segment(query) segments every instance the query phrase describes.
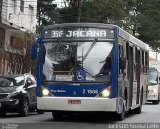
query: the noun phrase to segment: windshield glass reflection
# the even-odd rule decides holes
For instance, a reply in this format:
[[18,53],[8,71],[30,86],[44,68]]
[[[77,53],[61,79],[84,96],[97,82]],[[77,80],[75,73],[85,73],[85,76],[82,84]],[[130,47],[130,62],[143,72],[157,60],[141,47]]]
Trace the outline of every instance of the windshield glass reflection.
[[6,76],[1,76],[0,79],[0,87],[8,87],[19,86],[24,85],[24,76],[13,77],[9,76],[8,77]]
[[150,69],[149,72],[149,85],[154,85],[158,84],[158,74],[156,69]]
[[[97,42],[96,40],[92,42],[56,42],[44,43],[43,62],[43,78],[44,80],[53,81],[103,81],[111,81],[112,68],[113,56],[113,43],[107,42]],[[80,78],[81,75],[81,80]]]

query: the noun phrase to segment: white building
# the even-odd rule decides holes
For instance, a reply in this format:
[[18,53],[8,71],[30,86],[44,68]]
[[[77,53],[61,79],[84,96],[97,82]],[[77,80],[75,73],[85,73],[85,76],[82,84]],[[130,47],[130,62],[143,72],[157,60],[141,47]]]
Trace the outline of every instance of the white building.
[[149,58],[150,56],[149,61],[149,66],[158,68],[160,71],[160,53],[158,52],[156,52],[151,49],[150,48],[149,54]]
[[[4,47],[5,45],[6,51],[8,47],[14,47],[20,49],[22,49],[22,45],[21,45],[23,41],[20,40],[20,39],[25,31],[29,31],[30,32],[35,33],[36,29],[37,19],[36,20],[37,8],[37,0],[0,0],[0,44],[4,43],[3,44]],[[3,74],[5,70],[4,69],[5,65],[3,66],[2,66],[6,59],[3,60],[3,55],[1,52],[3,51],[0,51],[0,75],[2,72],[2,68],[3,70]],[[0,47],[1,48],[2,48],[2,44]]]
[[1,0],[2,2],[2,11],[1,15],[2,23],[6,24],[7,25],[11,26],[15,28],[23,30],[28,29],[26,30],[34,31],[37,22],[36,18],[37,8],[37,0]]

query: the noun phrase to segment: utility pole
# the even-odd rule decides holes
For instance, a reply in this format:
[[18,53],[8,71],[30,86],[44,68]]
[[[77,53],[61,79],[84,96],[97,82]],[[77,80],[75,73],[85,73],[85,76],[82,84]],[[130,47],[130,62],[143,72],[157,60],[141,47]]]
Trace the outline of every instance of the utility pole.
[[83,1],[84,0],[78,0],[77,4],[78,8],[78,9],[77,13],[78,11],[77,21],[78,23],[81,22],[81,9]]

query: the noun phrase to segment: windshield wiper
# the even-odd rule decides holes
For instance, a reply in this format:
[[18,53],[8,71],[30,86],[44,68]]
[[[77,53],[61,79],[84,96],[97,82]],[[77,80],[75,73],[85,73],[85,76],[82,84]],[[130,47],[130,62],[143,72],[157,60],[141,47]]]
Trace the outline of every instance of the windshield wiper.
[[94,42],[93,40],[92,44],[86,53],[82,58],[83,58],[83,62],[85,60],[95,45],[97,43],[98,39],[94,39]]
[[[83,67],[84,61],[87,57],[95,45],[97,43],[98,39],[94,39],[94,40],[88,50],[84,56],[83,51],[83,47],[82,50],[82,56],[81,54],[82,60],[80,61],[79,59],[78,61],[76,60],[75,64],[77,65],[75,66],[79,68],[77,69],[81,68],[83,70],[85,69]],[[77,54],[77,51],[76,52]],[[80,67],[80,66],[81,66],[82,67]]]

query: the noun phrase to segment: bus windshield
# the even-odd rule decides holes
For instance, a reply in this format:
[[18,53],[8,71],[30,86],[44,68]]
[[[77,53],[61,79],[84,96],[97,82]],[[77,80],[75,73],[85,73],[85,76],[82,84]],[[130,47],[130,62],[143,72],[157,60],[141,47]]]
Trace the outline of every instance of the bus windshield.
[[111,80],[113,56],[113,43],[111,42],[98,41],[94,40],[95,41],[83,42],[66,42],[62,41],[56,42],[50,42],[44,43],[43,60],[43,69],[42,71],[43,75],[43,79],[47,81],[77,81],[79,80],[75,79],[76,73],[78,71],[83,71],[83,74],[85,74],[84,78],[85,82],[91,81],[98,82],[104,81],[106,82],[110,82]]
[[158,84],[158,73],[156,69],[150,69],[149,72],[149,85],[154,85]]

